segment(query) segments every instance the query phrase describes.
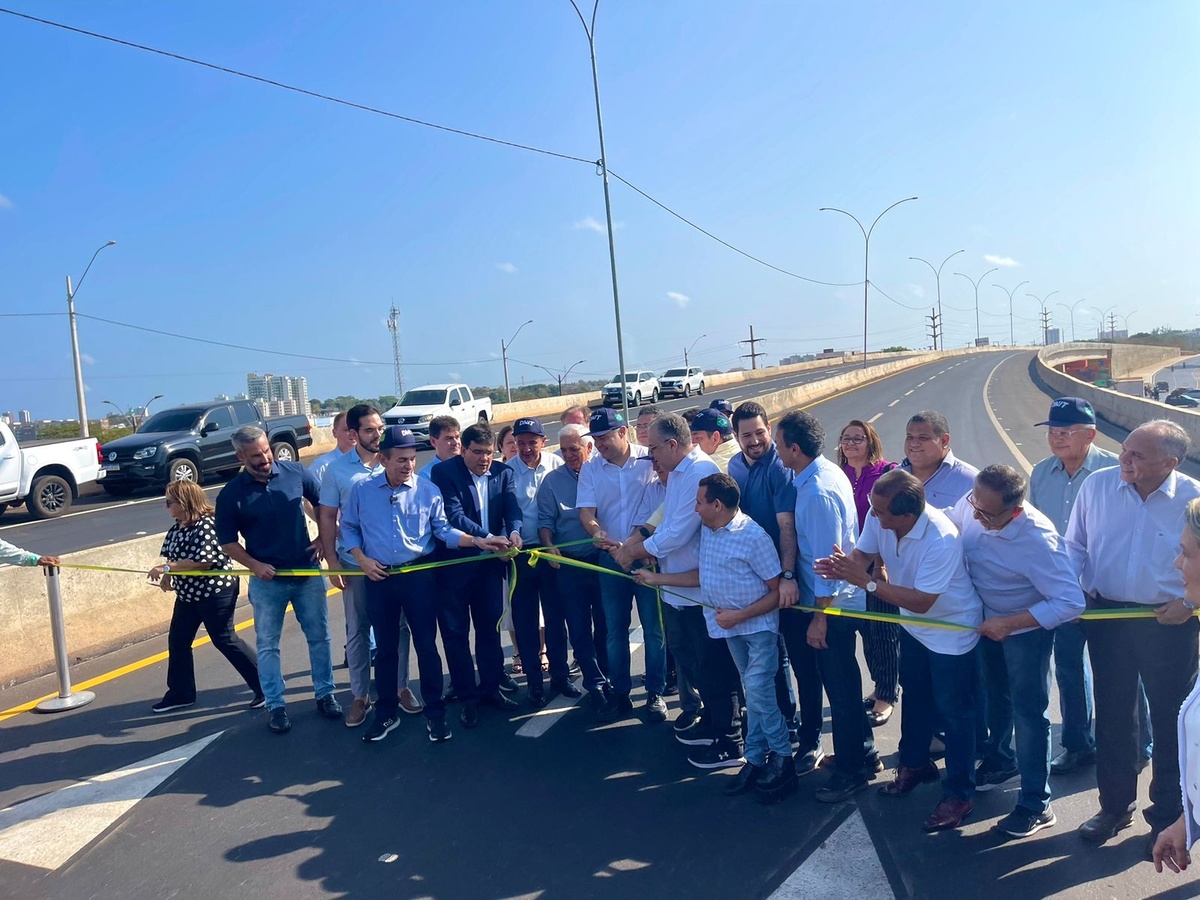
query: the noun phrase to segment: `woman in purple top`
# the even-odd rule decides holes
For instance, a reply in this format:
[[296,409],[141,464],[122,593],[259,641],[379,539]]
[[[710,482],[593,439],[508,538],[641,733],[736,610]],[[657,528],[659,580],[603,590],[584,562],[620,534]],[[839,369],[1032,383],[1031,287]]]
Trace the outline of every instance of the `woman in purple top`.
[[[837,461],[849,479],[853,488],[861,532],[870,508],[869,496],[874,484],[882,474],[895,468],[896,464],[884,460],[882,443],[873,425],[859,420],[852,420],[842,429],[839,439]],[[865,631],[864,652],[875,689],[864,701],[872,725],[877,727],[886,723],[891,717],[898,694],[899,626],[891,623],[867,621]],[[867,610],[875,612],[898,613],[897,608],[880,600],[873,594],[867,594]]]

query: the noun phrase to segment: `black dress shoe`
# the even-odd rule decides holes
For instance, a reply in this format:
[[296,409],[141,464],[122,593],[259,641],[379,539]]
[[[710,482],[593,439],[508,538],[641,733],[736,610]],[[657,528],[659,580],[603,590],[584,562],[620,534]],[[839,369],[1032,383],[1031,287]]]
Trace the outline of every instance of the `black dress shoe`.
[[763,772],[763,768],[747,761],[731,781],[721,791],[727,796],[734,796],[748,793],[754,789]]
[[1086,840],[1093,843],[1103,843],[1111,839],[1122,830],[1132,824],[1133,813],[1130,811],[1114,814],[1101,811],[1081,825],[1078,830],[1081,837]]
[[766,805],[776,803],[798,790],[798,781],[793,758],[790,754],[783,756],[772,754],[755,786],[757,801]]
[[511,693],[516,692],[519,688],[518,683],[506,672],[502,671],[499,681],[499,690],[505,693]]
[[503,693],[497,691],[495,693],[481,697],[480,704],[491,706],[504,712],[510,712],[518,709],[518,703]]
[[545,707],[549,701],[544,691],[530,691],[528,697],[529,705],[535,709],[540,709]]
[[620,694],[612,693],[603,708],[597,714],[598,721],[605,723],[615,722],[625,717],[632,712],[632,702],[627,694]]
[[1051,774],[1059,775],[1066,774],[1082,767],[1094,765],[1096,761],[1096,753],[1095,749],[1076,751],[1064,749],[1060,754],[1053,758],[1050,764],[1050,770]]
[[479,713],[477,704],[469,702],[464,705],[460,715],[460,721],[464,727],[469,729],[477,726],[479,722]]
[[581,697],[583,693],[573,682],[568,679],[553,679],[550,685],[551,690],[565,697],[574,699]]

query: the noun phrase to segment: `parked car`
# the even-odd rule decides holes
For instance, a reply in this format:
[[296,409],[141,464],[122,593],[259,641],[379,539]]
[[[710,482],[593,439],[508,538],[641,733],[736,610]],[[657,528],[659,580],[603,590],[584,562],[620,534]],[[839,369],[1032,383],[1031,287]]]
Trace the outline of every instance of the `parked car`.
[[414,435],[419,442],[429,443],[429,423],[435,417],[445,415],[453,416],[463,428],[476,423],[489,423],[492,418],[492,401],[486,397],[476,398],[467,384],[436,384],[417,387],[406,392],[397,405],[386,411],[382,416],[386,425],[400,424],[413,431]]
[[669,368],[659,380],[659,384],[661,396],[689,397],[693,391],[701,395],[705,393],[705,383],[703,369],[699,367]]
[[67,512],[78,493],[81,485],[102,479],[105,474],[101,468],[99,454],[100,444],[93,437],[29,442],[21,446],[7,424],[0,422],[0,514],[10,506],[25,504],[31,517],[39,519],[55,518]]
[[299,460],[299,450],[312,445],[311,424],[306,414],[264,418],[257,403],[246,399],[175,407],[157,412],[143,423],[135,433],[106,443],[101,449],[103,467],[106,475],[101,485],[112,496],[127,496],[141,487],[161,487],[172,481],[202,482],[207,475],[237,472],[240,466],[230,439],[233,432],[246,425],[254,425],[265,430],[275,459],[283,461]]
[[639,406],[644,401],[656,403],[660,395],[658,379],[654,372],[649,370],[641,370],[625,374],[623,379],[620,372],[602,388],[602,402],[604,406],[622,406],[622,379],[624,381],[626,398],[629,406]]

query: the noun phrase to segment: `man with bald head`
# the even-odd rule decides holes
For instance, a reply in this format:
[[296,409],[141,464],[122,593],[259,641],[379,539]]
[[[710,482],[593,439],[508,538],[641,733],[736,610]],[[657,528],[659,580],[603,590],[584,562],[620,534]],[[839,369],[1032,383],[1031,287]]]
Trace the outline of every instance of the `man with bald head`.
[[1100,811],[1079,828],[1082,838],[1101,844],[1131,824],[1137,796],[1138,768],[1136,712],[1139,676],[1149,703],[1154,742],[1149,807],[1143,813],[1151,829],[1145,852],[1148,860],[1158,833],[1179,818],[1182,808],[1176,717],[1197,676],[1199,624],[1185,595],[1182,575],[1174,566],[1189,501],[1200,496],[1200,483],[1177,471],[1189,448],[1189,437],[1182,427],[1169,420],[1152,420],[1132,431],[1123,442],[1118,466],[1093,473],[1081,486],[1066,530],[1067,549],[1080,572],[1089,610],[1153,610],[1153,617],[1087,621],[1086,628],[1094,675],[1097,770]]

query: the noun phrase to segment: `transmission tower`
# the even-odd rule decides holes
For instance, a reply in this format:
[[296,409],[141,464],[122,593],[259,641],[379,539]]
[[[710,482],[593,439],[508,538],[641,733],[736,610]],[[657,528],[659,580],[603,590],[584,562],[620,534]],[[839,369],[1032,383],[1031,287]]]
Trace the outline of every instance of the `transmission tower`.
[[752,324],[749,328],[750,340],[742,340],[737,343],[742,344],[750,344],[750,352],[746,354],[742,354],[740,358],[749,358],[751,363],[751,369],[758,369],[758,358],[767,355],[761,351],[756,352],[756,348],[757,344],[763,342],[764,339],[755,338]]
[[391,334],[394,370],[395,391],[398,398],[402,397],[404,393],[399,328],[399,313],[393,303],[391,308],[387,326]]

